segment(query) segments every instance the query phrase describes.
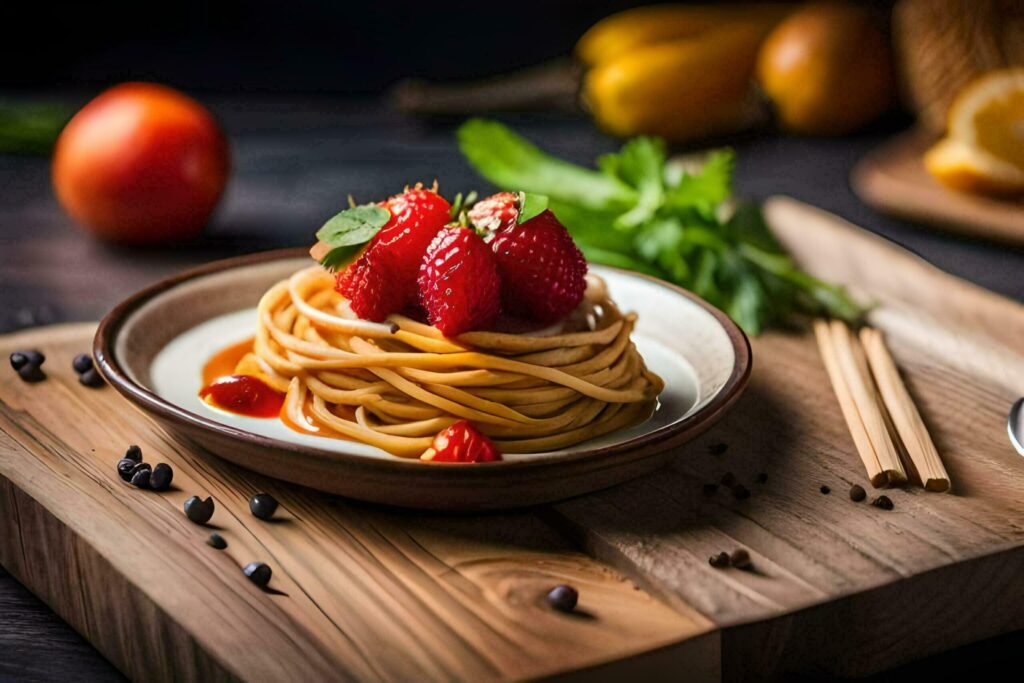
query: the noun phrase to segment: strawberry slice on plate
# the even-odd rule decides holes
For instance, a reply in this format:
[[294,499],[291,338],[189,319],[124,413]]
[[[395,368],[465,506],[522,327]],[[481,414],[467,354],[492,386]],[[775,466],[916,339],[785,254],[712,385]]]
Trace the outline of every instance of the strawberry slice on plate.
[[449,226],[442,229],[428,247],[420,265],[418,282],[421,303],[426,311],[430,323],[439,329],[445,336],[452,337],[467,331],[485,328],[493,322],[500,311],[500,296],[501,286],[493,254],[489,246],[470,229],[459,226]]
[[461,420],[451,425],[437,434],[432,443],[432,447],[421,456],[421,460],[440,462],[452,462],[467,463],[500,461],[502,459],[499,451],[492,441],[465,420]]

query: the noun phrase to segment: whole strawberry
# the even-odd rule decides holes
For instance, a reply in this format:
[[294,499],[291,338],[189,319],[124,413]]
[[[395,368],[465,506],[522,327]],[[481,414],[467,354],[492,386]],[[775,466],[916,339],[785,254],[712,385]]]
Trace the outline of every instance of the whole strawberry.
[[336,290],[350,300],[352,310],[363,319],[378,321],[390,314],[399,312],[417,300],[416,278],[425,250],[437,233],[449,220],[450,204],[436,192],[418,187],[394,196],[380,204],[391,213],[388,220],[371,240],[361,255],[336,278]]
[[565,228],[550,211],[545,211],[521,224],[505,228],[495,234],[490,244],[495,255],[502,284],[502,302],[506,311],[544,323],[551,323],[561,319],[573,310],[582,300],[586,286],[585,277],[587,270],[586,261]]
[[432,447],[424,453],[421,459],[438,462],[455,462],[466,463],[499,461],[502,459],[499,451],[490,439],[475,428],[467,420],[460,420],[438,433],[432,443]]
[[395,286],[396,272],[384,251],[377,251],[369,247],[353,263],[337,274],[334,289],[348,298],[352,311],[361,319],[380,322],[389,315],[402,310],[409,298],[405,287]]
[[494,257],[489,246],[470,229],[458,226],[449,226],[442,229],[428,247],[421,264],[418,278],[420,301],[426,312],[430,323],[436,327],[446,336],[451,337],[470,330],[485,328],[493,322],[500,310],[500,283]]
[[495,233],[503,229],[512,227],[516,224],[519,214],[519,193],[507,192],[501,192],[479,201],[471,207],[467,214],[470,221],[480,234],[487,235]]

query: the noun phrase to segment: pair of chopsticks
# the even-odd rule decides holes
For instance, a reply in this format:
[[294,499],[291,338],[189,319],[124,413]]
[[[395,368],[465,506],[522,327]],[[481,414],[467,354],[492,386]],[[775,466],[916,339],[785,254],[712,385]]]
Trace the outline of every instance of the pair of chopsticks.
[[947,491],[950,487],[950,479],[918,410],[905,386],[881,333],[867,326],[856,335],[841,321],[815,320],[814,329],[821,355],[844,417],[872,485],[876,488],[907,483],[908,477],[904,463],[915,472],[925,489],[931,491]]

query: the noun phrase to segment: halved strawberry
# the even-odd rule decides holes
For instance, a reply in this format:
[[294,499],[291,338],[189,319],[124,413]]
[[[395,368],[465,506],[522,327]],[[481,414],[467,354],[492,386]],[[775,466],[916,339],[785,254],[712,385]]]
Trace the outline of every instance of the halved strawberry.
[[429,321],[445,335],[450,337],[471,330],[484,328],[493,322],[500,310],[500,283],[493,255],[489,246],[470,229],[458,226],[447,226],[440,231],[427,249],[420,266],[418,282],[421,302],[427,313]]
[[432,447],[422,455],[420,459],[439,462],[454,462],[467,463],[501,461],[501,455],[494,443],[465,420],[460,420],[438,433],[433,440]]
[[566,229],[548,209],[535,217],[520,224],[505,228],[496,233],[490,243],[496,259],[502,284],[502,304],[508,312],[545,323],[555,322],[570,313],[582,300],[586,286],[585,277],[588,268],[585,259]]
[[486,235],[492,234],[515,225],[519,215],[519,193],[507,192],[500,192],[477,202],[470,209],[467,214],[470,221],[480,234]]

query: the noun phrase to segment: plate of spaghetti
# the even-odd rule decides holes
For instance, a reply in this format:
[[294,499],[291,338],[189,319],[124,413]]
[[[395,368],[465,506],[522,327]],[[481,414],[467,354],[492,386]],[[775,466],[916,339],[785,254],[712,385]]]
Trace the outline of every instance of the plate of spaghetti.
[[434,190],[415,187],[378,204],[350,207],[325,223],[311,252],[287,250],[216,262],[158,283],[121,303],[101,323],[94,346],[98,366],[111,384],[173,433],[239,465],[295,483],[364,500],[432,509],[495,509],[548,502],[616,484],[666,464],[680,446],[712,425],[742,392],[750,371],[750,347],[744,335],[725,315],[688,292],[645,275],[587,264],[558,218],[534,197],[504,192],[469,206],[451,206]]

